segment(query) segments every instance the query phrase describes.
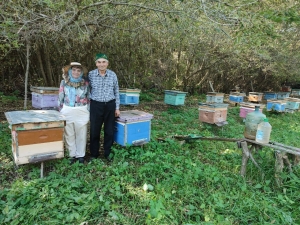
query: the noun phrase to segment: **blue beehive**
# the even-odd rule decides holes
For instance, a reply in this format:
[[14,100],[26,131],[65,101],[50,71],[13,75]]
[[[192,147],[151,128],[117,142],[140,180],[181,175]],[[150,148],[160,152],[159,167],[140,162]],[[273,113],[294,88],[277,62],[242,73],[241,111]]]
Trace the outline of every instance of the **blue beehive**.
[[188,92],[184,92],[173,90],[165,90],[165,94],[164,101],[166,104],[173,105],[184,105],[185,97],[187,93]]
[[286,102],[278,100],[268,100],[267,103],[267,111],[272,111],[272,110],[280,112],[284,112],[285,111],[286,103]]
[[264,92],[264,96],[263,94],[264,97],[262,97],[266,100],[271,99],[277,99],[277,93],[273,92],[271,92],[267,91],[269,92]]
[[282,100],[289,97],[290,93],[291,92],[278,92],[277,95],[277,99]]
[[243,102],[244,96],[242,96],[230,95],[229,97],[229,101],[241,103],[239,102]]
[[286,106],[285,108],[288,109],[295,110],[299,109],[299,107],[300,99],[296,98],[286,98],[285,101],[287,101]]
[[120,104],[123,105],[135,105],[139,104],[140,89],[120,89],[119,92],[120,100]]
[[206,96],[206,103],[223,103],[224,97],[224,93],[210,92],[208,92]]
[[291,95],[295,96],[299,96],[300,94],[300,89],[292,89],[291,94]]
[[153,117],[153,115],[142,111],[134,110],[131,110],[127,111],[121,111],[120,116],[115,122],[115,126],[114,141],[119,144],[123,146],[130,145],[141,145],[146,143],[150,141],[151,127],[151,120]]

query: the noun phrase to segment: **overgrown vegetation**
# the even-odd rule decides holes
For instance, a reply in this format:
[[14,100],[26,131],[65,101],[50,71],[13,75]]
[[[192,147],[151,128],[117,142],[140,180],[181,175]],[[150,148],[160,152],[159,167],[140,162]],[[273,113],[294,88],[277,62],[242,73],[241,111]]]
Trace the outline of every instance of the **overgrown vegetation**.
[[[283,83],[299,83],[300,44],[299,39],[300,4],[296,1],[287,1],[229,0],[225,1],[171,0],[163,1],[157,0],[93,1],[58,0],[54,1],[29,1],[26,5],[23,0],[2,1],[0,9],[0,27],[4,31],[0,33],[0,58],[2,65],[0,69],[1,91],[7,94],[14,90],[16,86],[23,93],[28,74],[28,85],[39,86],[58,86],[61,79],[61,68],[72,61],[79,61],[90,70],[95,68],[94,59],[95,53],[104,52],[109,56],[110,68],[117,73],[121,87],[134,87],[144,89],[156,88],[161,90],[174,88],[195,93],[206,93],[209,89],[208,81],[212,81],[216,90],[226,92],[238,85],[246,92],[251,91],[279,90]],[[255,89],[251,89],[251,81]]]
[[[144,146],[134,147],[122,147],[114,144],[114,161],[109,164],[100,160],[84,165],[77,164],[69,165],[67,159],[60,159],[46,163],[45,177],[41,180],[39,164],[28,164],[15,169],[12,161],[10,131],[6,122],[1,124],[0,135],[1,156],[0,175],[0,224],[84,224],[138,224],[186,224],[234,224],[238,225],[255,224],[299,224],[300,202],[299,180],[300,172],[299,166],[294,167],[291,175],[286,169],[281,175],[283,182],[283,187],[276,186],[274,175],[274,150],[265,147],[254,156],[265,173],[264,178],[259,170],[249,161],[246,178],[241,177],[239,173],[241,162],[241,151],[235,143],[215,141],[195,141],[188,143],[181,143],[171,137],[176,134],[180,135],[195,134],[209,137],[216,136],[232,138],[243,138],[244,124],[239,116],[239,107],[228,108],[228,125],[220,127],[200,122],[198,118],[198,102],[204,100],[204,96],[188,96],[185,106],[167,106],[166,110],[150,110],[146,101],[142,101],[145,109],[154,114],[152,121],[151,141]],[[265,112],[273,128],[270,139],[300,148],[298,140],[300,132],[299,120],[300,113],[288,114],[277,114]],[[151,99],[155,96],[145,94],[144,99]],[[158,141],[161,137],[166,141]]]

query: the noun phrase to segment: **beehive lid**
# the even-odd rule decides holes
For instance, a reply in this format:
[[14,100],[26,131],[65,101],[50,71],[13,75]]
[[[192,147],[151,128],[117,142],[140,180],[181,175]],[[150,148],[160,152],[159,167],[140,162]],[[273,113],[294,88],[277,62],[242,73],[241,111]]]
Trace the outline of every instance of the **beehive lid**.
[[249,92],[249,95],[263,95],[263,93],[255,92]]
[[168,93],[181,94],[187,94],[187,92],[184,92],[176,90],[166,90],[163,92]]
[[55,87],[39,87],[31,86],[30,89],[33,92],[44,94],[58,94],[59,90],[59,88]]
[[208,92],[207,95],[210,96],[224,96],[224,93],[212,92]]
[[5,115],[10,125],[22,124],[27,123],[35,123],[50,122],[61,121],[65,121],[65,117],[59,112],[55,110],[29,110],[25,111],[15,111],[5,112]]
[[137,110],[129,110],[127,111],[122,111],[121,110],[120,115],[116,120],[122,122],[132,122],[136,121],[149,120],[153,118],[153,116],[152,114]]
[[293,102],[300,102],[300,99],[298,98],[293,98],[289,97],[284,99],[286,100],[284,101]]
[[128,89],[124,88],[122,89],[123,88],[119,89],[119,92],[122,93],[136,93],[136,94],[140,93],[141,90],[139,89]]
[[278,92],[278,94],[285,95],[291,93],[289,92]]
[[230,92],[230,95],[237,96],[246,96],[246,94],[245,93],[237,92]]
[[253,103],[247,102],[241,102],[240,105],[242,107],[251,108],[255,108],[255,106],[259,106],[261,109],[266,107],[264,106],[266,105]]
[[268,102],[273,103],[284,104],[288,103],[284,100],[267,100],[267,103],[270,103]]
[[227,108],[228,106],[228,104],[220,103],[205,103],[199,102],[199,107],[202,108]]

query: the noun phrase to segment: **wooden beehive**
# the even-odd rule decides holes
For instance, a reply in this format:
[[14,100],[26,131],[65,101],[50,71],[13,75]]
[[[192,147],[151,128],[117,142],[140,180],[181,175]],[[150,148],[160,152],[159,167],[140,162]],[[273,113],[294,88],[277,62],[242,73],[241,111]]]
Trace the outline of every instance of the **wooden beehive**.
[[58,111],[52,110],[30,110],[26,111],[16,111],[6,112],[5,115],[10,125],[12,137],[12,151],[15,164],[18,165],[39,162],[64,157],[63,138],[65,122],[65,118]]
[[284,86],[286,85],[282,86],[281,90],[283,91],[281,92],[291,92],[292,88],[291,90],[291,86]]
[[253,92],[249,92],[248,99],[248,101],[253,102],[261,102],[262,100],[263,93]]
[[215,124],[221,124],[226,122],[227,116],[227,112],[228,104],[216,103],[215,104],[199,103],[199,120],[206,123]]
[[58,106],[58,100],[59,88],[53,87],[37,87],[31,86],[30,89],[32,92],[32,107],[38,109],[50,109],[57,108]]

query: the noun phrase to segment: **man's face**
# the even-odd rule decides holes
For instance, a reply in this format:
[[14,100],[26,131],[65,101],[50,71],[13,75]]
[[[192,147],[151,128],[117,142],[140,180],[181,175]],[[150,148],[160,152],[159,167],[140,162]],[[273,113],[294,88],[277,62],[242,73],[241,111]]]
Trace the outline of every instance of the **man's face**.
[[98,70],[103,71],[105,71],[107,69],[108,65],[108,61],[104,59],[100,59],[102,58],[99,59],[96,61],[96,65],[98,69]]
[[82,71],[81,67],[77,67],[73,66],[72,69],[72,77],[75,78],[75,79],[80,77]]

